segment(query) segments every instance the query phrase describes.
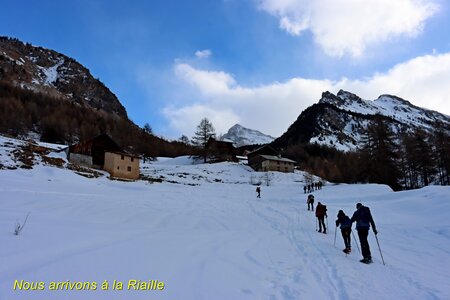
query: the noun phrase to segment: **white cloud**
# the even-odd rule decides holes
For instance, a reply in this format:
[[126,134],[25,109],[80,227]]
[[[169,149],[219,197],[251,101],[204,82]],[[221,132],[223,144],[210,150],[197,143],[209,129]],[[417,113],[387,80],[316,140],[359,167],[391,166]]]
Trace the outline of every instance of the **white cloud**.
[[166,107],[163,112],[165,116],[169,119],[170,126],[180,131],[180,135],[183,134],[190,136],[194,134],[197,126],[203,118],[207,118],[212,122],[217,134],[226,132],[223,130],[227,130],[233,125],[228,125],[238,123],[239,117],[230,109],[226,108],[222,108],[196,103],[179,108],[172,107]]
[[450,76],[450,53],[436,55],[425,55],[395,66],[387,72],[383,74],[376,74],[367,80],[349,80],[343,79],[334,85],[338,88],[343,88],[356,93],[364,98],[372,99],[378,96],[380,93],[396,95],[410,101],[415,105],[435,110],[450,115]]
[[450,115],[450,84],[450,53],[445,54],[421,56],[395,66],[385,73],[375,74],[371,77],[359,80],[342,79],[337,81],[294,78],[283,83],[274,83],[257,87],[244,87],[238,84],[231,74],[223,72],[199,70],[187,64],[179,64],[174,67],[178,78],[192,86],[197,95],[196,103],[185,103],[180,106],[165,107],[164,114],[169,120],[172,128],[182,133],[191,135],[202,118],[207,117],[213,122],[217,132],[225,133],[235,123],[279,137],[296,119],[301,111],[319,100],[323,92],[328,90],[335,93],[340,89],[348,90],[366,99],[375,99],[381,94],[393,94],[410,101],[415,105],[439,111]]
[[306,30],[310,30],[314,37],[315,42],[321,46],[327,54],[334,56],[340,56],[347,54],[358,56],[362,54],[367,46],[383,42],[395,37],[401,36],[414,37],[421,32],[427,19],[438,11],[438,5],[432,0],[313,0],[259,0],[260,8],[280,19],[280,28],[293,35],[299,35]]
[[195,52],[195,56],[200,59],[207,58],[211,56],[212,54],[211,50],[207,49],[203,49],[205,50],[199,50]]
[[233,76],[224,72],[206,71],[201,71],[197,70],[188,64],[184,63],[180,63],[175,66],[175,71],[176,75],[184,79],[185,81],[197,86],[203,93],[208,94],[223,94],[227,92],[229,88],[236,84]]

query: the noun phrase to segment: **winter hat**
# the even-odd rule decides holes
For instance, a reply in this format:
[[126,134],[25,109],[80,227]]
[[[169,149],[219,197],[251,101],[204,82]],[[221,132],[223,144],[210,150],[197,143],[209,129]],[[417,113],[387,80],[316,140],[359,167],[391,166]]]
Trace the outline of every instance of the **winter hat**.
[[357,203],[356,206],[357,210],[358,209],[363,205],[361,203]]

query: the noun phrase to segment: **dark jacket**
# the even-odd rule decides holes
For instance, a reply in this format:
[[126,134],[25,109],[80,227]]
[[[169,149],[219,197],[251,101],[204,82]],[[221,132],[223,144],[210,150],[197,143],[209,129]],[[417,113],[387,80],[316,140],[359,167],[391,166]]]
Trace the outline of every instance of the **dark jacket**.
[[346,214],[342,212],[338,213],[336,222],[336,226],[339,226],[340,223],[340,229],[350,228],[352,227],[352,223],[349,217],[345,215]]
[[362,229],[366,229],[367,231],[370,227],[371,224],[372,226],[374,231],[376,231],[376,227],[372,216],[369,208],[361,205],[354,213],[351,219],[351,223],[355,222],[356,220],[356,228],[357,230]]
[[314,196],[312,195],[308,195],[307,199],[307,203],[314,203]]
[[315,213],[316,217],[322,217],[327,216],[326,212],[327,210],[326,206],[322,204],[319,202],[316,207],[316,209]]

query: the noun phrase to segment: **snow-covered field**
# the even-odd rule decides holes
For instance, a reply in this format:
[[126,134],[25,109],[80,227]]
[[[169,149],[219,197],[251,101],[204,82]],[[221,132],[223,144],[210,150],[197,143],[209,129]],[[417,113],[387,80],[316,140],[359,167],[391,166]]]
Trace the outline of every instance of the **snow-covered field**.
[[[256,198],[255,187],[249,183],[265,176],[238,164],[191,165],[187,158],[161,160],[144,166],[143,173],[154,177],[158,175],[176,183],[122,182],[109,180],[104,176],[94,179],[82,177],[69,170],[38,164],[32,169],[0,170],[0,299],[303,299],[450,299],[450,187],[429,187],[419,190],[393,193],[388,187],[380,185],[328,185],[314,193],[316,200],[325,203],[328,208],[329,235],[315,232],[316,222],[312,212],[306,210],[306,197],[303,193],[303,173],[270,175],[270,186],[262,186],[261,200]],[[347,256],[341,251],[344,246],[338,229],[334,247],[335,217],[340,208],[351,216],[358,201],[370,207],[379,231],[378,237],[386,265],[382,264],[380,254],[372,231],[369,237],[374,263],[369,265],[359,263],[360,255],[352,238],[353,252]],[[158,280],[165,283],[164,290],[127,290],[128,280]],[[14,290],[14,281],[43,282],[44,290]],[[71,290],[67,281],[98,283],[97,290]],[[16,222],[22,223],[29,212],[29,217],[22,232],[16,237],[13,233]],[[50,282],[66,282],[62,290],[49,290]],[[122,290],[113,290],[113,280],[125,283]],[[105,279],[110,285],[106,291],[101,288]]]

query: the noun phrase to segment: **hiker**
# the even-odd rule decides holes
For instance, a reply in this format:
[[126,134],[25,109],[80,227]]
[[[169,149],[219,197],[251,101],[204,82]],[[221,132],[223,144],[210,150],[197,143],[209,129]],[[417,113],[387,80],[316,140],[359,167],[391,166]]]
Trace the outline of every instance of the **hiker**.
[[257,196],[257,198],[261,198],[260,193],[261,193],[261,189],[260,186],[257,186],[256,190]]
[[337,213],[336,227],[340,226],[341,231],[345,246],[345,250],[344,248],[343,251],[344,253],[349,254],[351,251],[351,236],[350,238],[352,224],[350,218],[342,211],[344,210],[339,210],[338,215]]
[[323,228],[323,233],[326,234],[326,228],[324,220],[325,217],[327,217],[327,212],[326,214],[327,209],[325,205],[321,204],[321,202],[318,202],[315,213],[318,220],[319,225],[319,229],[318,232],[322,232],[322,226]]
[[372,216],[369,208],[364,206],[360,203],[357,203],[356,206],[357,210],[354,213],[350,221],[352,223],[356,221],[356,227],[358,234],[361,246],[361,250],[363,257],[363,259],[359,261],[367,264],[372,262],[370,247],[368,241],[368,237],[370,226],[371,224],[375,236],[378,233]]
[[307,189],[305,185],[303,189],[304,190],[304,194],[306,194],[306,191]]
[[309,194],[307,198],[308,210],[309,211],[310,209],[310,205],[311,207],[311,211],[314,211],[314,196],[311,194]]

